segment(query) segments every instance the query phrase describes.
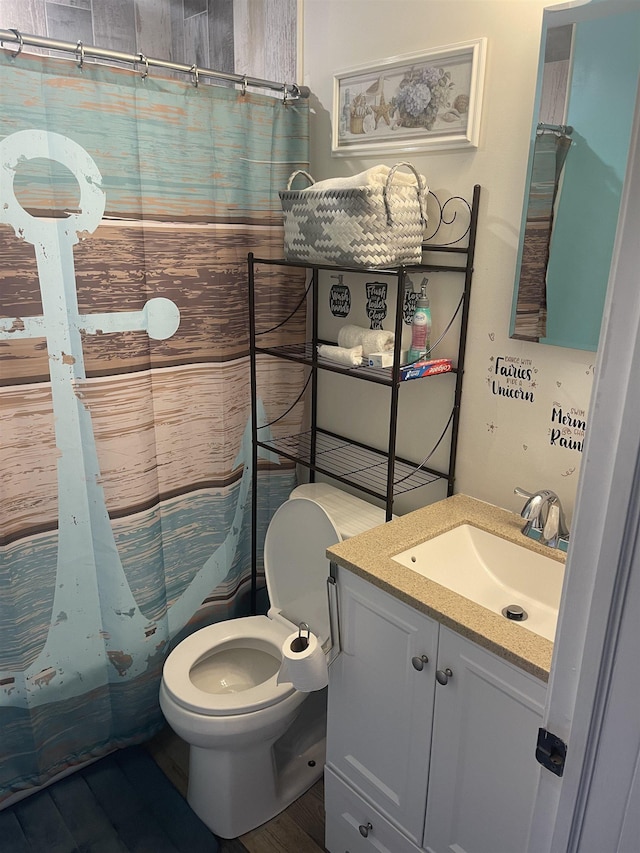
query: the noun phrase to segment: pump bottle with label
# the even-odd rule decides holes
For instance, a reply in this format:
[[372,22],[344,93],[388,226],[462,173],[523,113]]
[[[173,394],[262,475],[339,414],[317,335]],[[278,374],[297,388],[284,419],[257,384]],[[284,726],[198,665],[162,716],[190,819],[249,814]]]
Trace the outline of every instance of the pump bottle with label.
[[428,279],[424,278],[421,287],[421,293],[417,301],[411,325],[412,336],[411,337],[411,346],[408,353],[408,360],[410,363],[428,357],[430,350],[431,316],[429,299],[426,294],[426,290]]

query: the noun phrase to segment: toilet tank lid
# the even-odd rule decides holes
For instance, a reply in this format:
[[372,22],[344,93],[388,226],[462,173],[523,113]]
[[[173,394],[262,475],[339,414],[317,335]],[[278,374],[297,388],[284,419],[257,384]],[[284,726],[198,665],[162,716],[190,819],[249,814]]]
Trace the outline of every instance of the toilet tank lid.
[[290,498],[306,498],[317,501],[326,511],[344,540],[384,523],[386,519],[384,510],[371,504],[364,500],[326,483],[319,482],[299,485],[291,493]]
[[267,587],[272,607],[296,627],[302,622],[306,623],[323,645],[329,637],[330,630],[327,589],[329,565],[325,550],[340,541],[341,537],[325,509],[316,502],[307,498],[300,498],[293,500],[288,500],[278,508],[269,525],[265,539],[264,552],[264,562]]

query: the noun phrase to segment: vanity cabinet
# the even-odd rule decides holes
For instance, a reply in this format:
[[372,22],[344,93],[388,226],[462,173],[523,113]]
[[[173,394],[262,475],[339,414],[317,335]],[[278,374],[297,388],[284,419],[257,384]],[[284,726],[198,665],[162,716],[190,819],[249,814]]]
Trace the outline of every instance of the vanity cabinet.
[[348,571],[338,567],[337,574],[342,652],[330,667],[326,769],[325,774],[326,848],[331,853],[428,851],[436,853],[517,853],[526,847],[539,769],[534,754],[544,706],[547,685]]

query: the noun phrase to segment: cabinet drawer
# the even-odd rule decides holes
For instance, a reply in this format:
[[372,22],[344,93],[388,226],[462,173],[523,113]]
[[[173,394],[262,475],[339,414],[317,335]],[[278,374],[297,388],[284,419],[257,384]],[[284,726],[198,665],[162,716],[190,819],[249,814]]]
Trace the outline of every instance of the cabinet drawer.
[[[381,816],[328,768],[325,767],[326,850],[330,853],[420,853],[420,849]],[[366,827],[370,824],[366,838],[360,832],[360,826]]]

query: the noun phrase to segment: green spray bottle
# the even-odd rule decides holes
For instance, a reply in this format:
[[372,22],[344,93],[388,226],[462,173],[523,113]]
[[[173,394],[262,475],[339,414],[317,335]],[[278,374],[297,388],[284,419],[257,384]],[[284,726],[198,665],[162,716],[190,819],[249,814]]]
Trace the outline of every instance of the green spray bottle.
[[428,279],[424,277],[421,287],[421,293],[417,301],[411,325],[412,336],[411,337],[411,346],[409,350],[408,357],[409,362],[415,362],[428,356],[430,352],[431,316],[429,299],[426,294]]

